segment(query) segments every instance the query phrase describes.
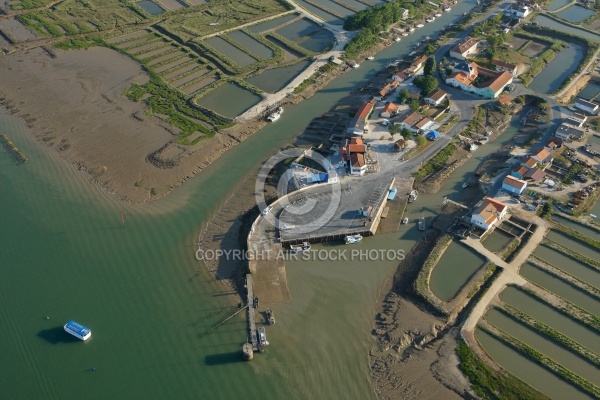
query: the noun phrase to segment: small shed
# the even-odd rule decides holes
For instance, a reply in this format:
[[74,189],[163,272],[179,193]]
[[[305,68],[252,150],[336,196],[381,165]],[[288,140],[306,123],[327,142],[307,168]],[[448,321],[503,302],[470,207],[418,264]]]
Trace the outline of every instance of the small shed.
[[399,151],[403,149],[406,145],[406,141],[403,139],[399,139],[394,143],[394,147],[396,151]]

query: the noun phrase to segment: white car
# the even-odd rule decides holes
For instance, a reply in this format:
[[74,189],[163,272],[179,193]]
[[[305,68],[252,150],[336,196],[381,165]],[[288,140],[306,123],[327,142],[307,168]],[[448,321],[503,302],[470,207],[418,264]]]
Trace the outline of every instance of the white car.
[[265,216],[274,208],[270,205],[268,206],[264,209],[263,209],[261,213],[264,217]]

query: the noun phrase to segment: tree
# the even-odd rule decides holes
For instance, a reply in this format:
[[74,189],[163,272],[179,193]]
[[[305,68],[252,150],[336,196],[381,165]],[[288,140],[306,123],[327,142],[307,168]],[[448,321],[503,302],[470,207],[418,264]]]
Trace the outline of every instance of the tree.
[[398,96],[398,101],[400,104],[404,104],[408,99],[409,98],[409,94],[408,90],[404,89],[402,90],[401,90]]
[[392,135],[392,137],[396,134],[401,132],[402,128],[403,127],[399,124],[392,124],[394,125],[390,125],[388,129],[390,134]]
[[405,128],[401,128],[403,129],[400,132],[401,136],[406,140],[408,140],[412,138],[412,133],[409,129]]
[[436,52],[436,47],[431,44],[427,44],[424,50],[425,54],[430,55]]
[[424,136],[420,135],[416,137],[415,141],[418,147],[420,147],[426,144],[427,142],[426,138]]
[[413,111],[417,111],[420,107],[419,101],[416,99],[412,99],[409,104],[409,108]]
[[421,89],[421,94],[426,95],[432,92],[437,88],[439,84],[438,79],[433,76],[429,75],[427,76],[420,76],[414,79],[413,82],[415,86]]
[[436,66],[436,62],[435,57],[431,56],[430,55],[425,62],[424,67],[424,75],[429,76],[434,74]]

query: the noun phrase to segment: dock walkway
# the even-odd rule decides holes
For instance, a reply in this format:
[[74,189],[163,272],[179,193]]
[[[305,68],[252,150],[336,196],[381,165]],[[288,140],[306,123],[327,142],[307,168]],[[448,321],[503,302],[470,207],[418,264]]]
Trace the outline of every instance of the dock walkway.
[[251,274],[247,274],[246,277],[247,301],[249,332],[250,339],[254,351],[258,351],[258,339],[256,325],[255,317],[254,298],[254,294],[252,276]]

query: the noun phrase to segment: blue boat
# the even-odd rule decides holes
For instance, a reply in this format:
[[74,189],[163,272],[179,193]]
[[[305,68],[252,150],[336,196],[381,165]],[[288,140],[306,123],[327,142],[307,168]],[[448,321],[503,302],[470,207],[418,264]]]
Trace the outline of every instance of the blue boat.
[[397,189],[396,188],[392,188],[389,192],[387,199],[388,200],[393,200],[395,198],[397,191]]
[[88,328],[72,320],[64,324],[64,330],[68,333],[74,336],[83,341],[88,340],[91,336],[91,329]]

